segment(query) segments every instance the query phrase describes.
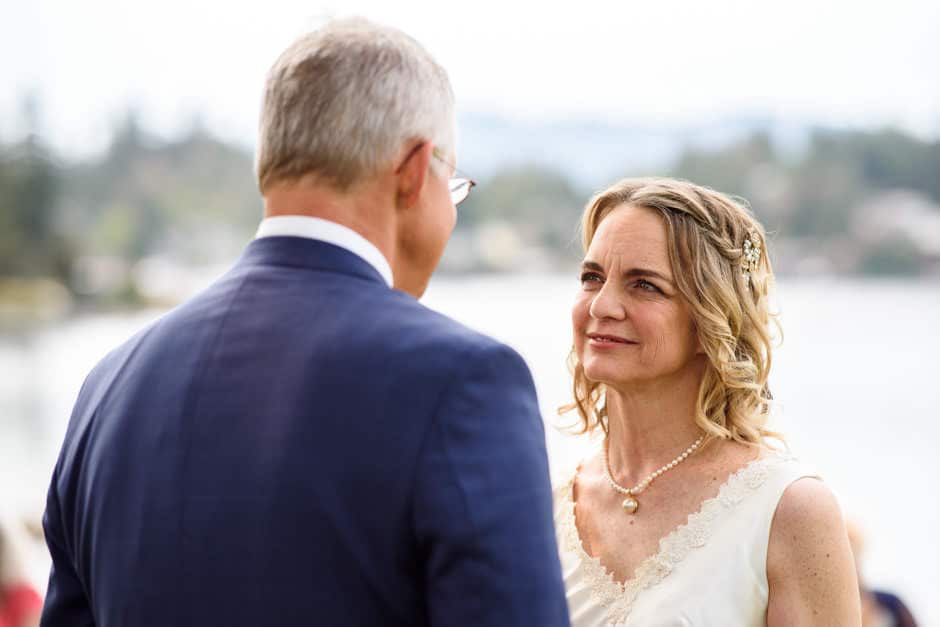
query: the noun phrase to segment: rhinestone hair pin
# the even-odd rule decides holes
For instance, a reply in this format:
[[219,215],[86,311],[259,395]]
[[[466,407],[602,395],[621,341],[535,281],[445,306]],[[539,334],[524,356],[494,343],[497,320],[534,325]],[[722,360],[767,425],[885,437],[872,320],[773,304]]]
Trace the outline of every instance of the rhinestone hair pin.
[[756,233],[750,232],[743,242],[743,254],[742,273],[744,278],[745,286],[749,288],[751,281],[751,273],[757,271],[760,259],[761,251],[760,241]]

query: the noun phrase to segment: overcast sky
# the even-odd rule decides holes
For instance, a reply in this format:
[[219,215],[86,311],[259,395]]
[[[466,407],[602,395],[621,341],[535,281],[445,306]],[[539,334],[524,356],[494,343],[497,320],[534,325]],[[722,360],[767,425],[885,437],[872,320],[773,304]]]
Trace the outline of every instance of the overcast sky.
[[357,13],[404,29],[424,43],[450,72],[461,111],[493,112],[521,118],[595,117],[632,123],[665,124],[694,122],[720,115],[763,114],[844,126],[898,125],[928,137],[940,136],[940,2],[897,0],[887,3],[793,0],[788,2],[677,0],[560,3],[511,1],[433,2],[354,0],[332,3],[291,0],[240,3],[229,0],[163,0],[159,3],[130,0],[5,0],[0,33],[0,138],[9,140],[23,130],[17,112],[22,93],[35,88],[41,97],[46,135],[65,153],[77,154],[102,148],[118,115],[132,102],[155,131],[172,134],[186,128],[198,112],[213,131],[248,145],[252,144],[262,82],[268,66],[293,37],[321,22],[325,15]]

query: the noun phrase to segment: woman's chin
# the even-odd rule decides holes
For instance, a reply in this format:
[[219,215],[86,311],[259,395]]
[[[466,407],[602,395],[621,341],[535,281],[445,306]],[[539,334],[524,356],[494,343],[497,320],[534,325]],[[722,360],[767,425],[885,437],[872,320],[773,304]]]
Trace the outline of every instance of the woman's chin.
[[611,387],[629,386],[635,383],[647,382],[652,378],[650,368],[631,364],[632,367],[626,367],[622,361],[618,363],[608,363],[589,360],[584,365],[584,375],[591,381],[604,384]]
[[584,371],[587,378],[593,382],[600,383],[607,385],[615,385],[621,382],[624,377],[622,372],[616,372],[609,368],[603,367],[594,367],[586,366]]

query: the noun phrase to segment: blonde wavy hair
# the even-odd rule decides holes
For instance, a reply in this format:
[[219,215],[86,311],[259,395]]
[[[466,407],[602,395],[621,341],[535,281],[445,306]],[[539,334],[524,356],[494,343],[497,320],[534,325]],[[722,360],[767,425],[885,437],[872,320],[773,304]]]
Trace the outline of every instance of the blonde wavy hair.
[[[644,207],[660,213],[666,226],[669,258],[678,290],[689,305],[700,342],[708,360],[698,394],[695,421],[710,438],[729,439],[748,444],[760,444],[768,437],[782,439],[780,435],[765,428],[772,398],[768,384],[772,346],[782,335],[779,323],[768,302],[773,279],[764,230],[743,201],[686,181],[662,178],[624,179],[593,197],[586,206],[581,223],[582,244],[586,253],[601,221],[616,208],[625,205]],[[574,402],[559,409],[561,414],[576,409],[581,419],[579,432],[608,431],[605,385],[588,379],[573,347],[567,362],[573,376]],[[745,279],[745,240],[759,244],[760,258]]]

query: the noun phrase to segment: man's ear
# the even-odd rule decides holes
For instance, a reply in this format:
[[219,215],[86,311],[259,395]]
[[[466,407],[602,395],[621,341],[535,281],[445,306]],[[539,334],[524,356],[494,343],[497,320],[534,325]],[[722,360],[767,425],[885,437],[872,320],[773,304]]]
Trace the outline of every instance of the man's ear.
[[409,208],[416,204],[425,185],[428,175],[433,148],[433,144],[428,141],[421,141],[413,144],[408,151],[395,172],[397,181],[397,198],[399,206]]

